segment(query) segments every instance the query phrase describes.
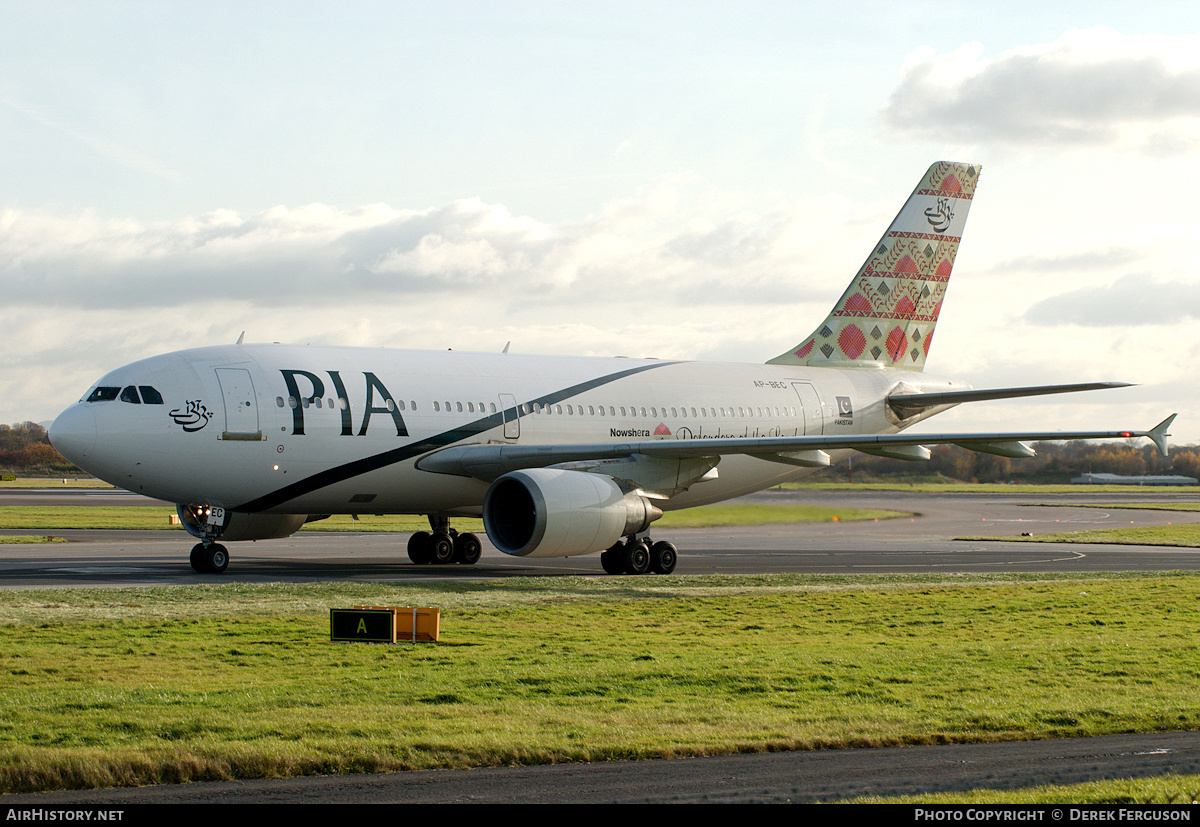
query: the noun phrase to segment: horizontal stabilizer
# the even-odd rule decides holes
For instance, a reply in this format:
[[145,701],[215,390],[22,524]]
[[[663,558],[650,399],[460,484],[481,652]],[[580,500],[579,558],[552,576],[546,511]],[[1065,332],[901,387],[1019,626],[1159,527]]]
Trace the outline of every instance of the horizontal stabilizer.
[[1133,386],[1129,383],[1118,382],[1094,382],[1073,384],[991,389],[978,389],[921,393],[893,393],[888,398],[888,404],[900,417],[907,417],[931,407],[977,401],[1019,398],[1033,396]]

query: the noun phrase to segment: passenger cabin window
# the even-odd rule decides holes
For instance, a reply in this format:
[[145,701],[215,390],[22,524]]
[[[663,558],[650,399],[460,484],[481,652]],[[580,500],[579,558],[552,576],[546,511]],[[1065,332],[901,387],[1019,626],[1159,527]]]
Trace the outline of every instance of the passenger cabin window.
[[89,396],[86,401],[91,402],[112,401],[116,399],[121,390],[119,387],[112,387],[102,386],[95,389]]

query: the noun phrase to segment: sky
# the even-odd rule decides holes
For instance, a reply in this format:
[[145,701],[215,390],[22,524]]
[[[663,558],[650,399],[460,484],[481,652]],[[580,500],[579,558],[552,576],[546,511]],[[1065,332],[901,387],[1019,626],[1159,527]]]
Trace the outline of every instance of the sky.
[[763,362],[804,339],[823,319],[929,165],[940,159],[984,166],[925,371],[984,387],[1121,380],[1137,387],[1041,399],[964,405],[918,427],[940,431],[1148,428],[1175,411],[1174,443],[1200,444],[1200,5],[1193,2],[861,2],[453,2],[68,2],[0,1],[0,423],[47,422],[114,367],[160,352],[244,340],[418,348],[515,352]]

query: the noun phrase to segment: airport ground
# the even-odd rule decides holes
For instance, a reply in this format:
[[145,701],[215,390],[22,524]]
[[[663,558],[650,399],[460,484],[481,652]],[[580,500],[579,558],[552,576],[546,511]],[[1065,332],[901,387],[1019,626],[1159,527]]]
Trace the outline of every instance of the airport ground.
[[[795,801],[840,799],[851,795],[916,793],[981,787],[996,789],[1097,779],[1200,772],[1200,733],[1161,733],[1053,741],[790,753],[651,762],[574,765],[201,784],[121,790],[4,796],[13,806],[236,801],[408,802]],[[969,535],[1003,536],[1200,521],[1200,514],[1077,507],[1076,503],[1195,501],[1186,491],[1138,491],[1125,494],[934,494],[895,492],[764,492],[755,498],[773,502],[805,502],[849,508],[884,508],[913,513],[912,517],[865,523],[846,522],[730,529],[682,529],[669,532],[682,554],[676,574],[1046,572],[1195,570],[1200,568],[1200,549],[1150,546],[1073,545],[954,540]],[[299,582],[335,579],[398,582],[427,579],[602,574],[596,557],[538,561],[508,558],[487,545],[477,566],[415,566],[405,558],[403,535],[304,533],[286,540],[232,545],[230,570],[219,576],[193,574],[186,561],[190,539],[177,532],[73,532],[60,532],[74,542],[31,546],[0,545],[0,582],[7,588],[194,583],[201,578],[231,582]],[[115,491],[0,491],[0,504],[146,504],[145,500]]]
[[[681,549],[677,574],[810,574],[1155,571],[1200,569],[1199,549],[1163,546],[1029,544],[1021,542],[956,540],[964,536],[1014,537],[1088,529],[1200,523],[1200,513],[1077,507],[1122,502],[1189,502],[1200,496],[1177,489],[1154,491],[1141,489],[1127,493],[999,494],[939,494],[865,490],[847,491],[768,491],[743,499],[747,501],[813,504],[836,508],[889,509],[915,515],[891,520],[653,531],[655,539],[669,539]],[[485,541],[482,558],[476,566],[414,566],[405,555],[406,534],[344,534],[304,531],[282,540],[230,544],[231,565],[218,582],[298,582],[332,580],[398,581],[443,578],[487,578],[520,576],[603,575],[597,555],[542,559],[515,558],[502,554]],[[195,583],[200,576],[191,571],[186,555],[195,541],[180,531],[114,531],[65,530],[33,532],[63,537],[73,542],[30,546],[0,545],[1,586],[8,588]],[[156,502],[115,490],[38,490],[0,489],[0,507],[19,505],[148,505]],[[5,529],[4,534],[30,534],[27,530]]]

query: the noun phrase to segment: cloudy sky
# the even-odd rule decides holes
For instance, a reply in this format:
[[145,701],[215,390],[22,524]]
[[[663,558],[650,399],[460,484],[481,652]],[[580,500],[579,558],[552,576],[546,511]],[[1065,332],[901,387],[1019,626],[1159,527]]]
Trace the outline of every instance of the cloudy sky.
[[1195,2],[924,3],[731,2],[170,2],[0,2],[0,422],[48,421],[111,367],[159,352],[237,340],[474,350],[555,353],[763,361],[801,340],[820,322],[929,164],[940,159],[981,163],[984,169],[926,370],[984,386],[1097,380],[1129,381],[1139,387],[1049,400],[971,404],[928,423],[940,430],[1148,427],[1177,410],[1176,443],[1200,443],[1200,9]]

